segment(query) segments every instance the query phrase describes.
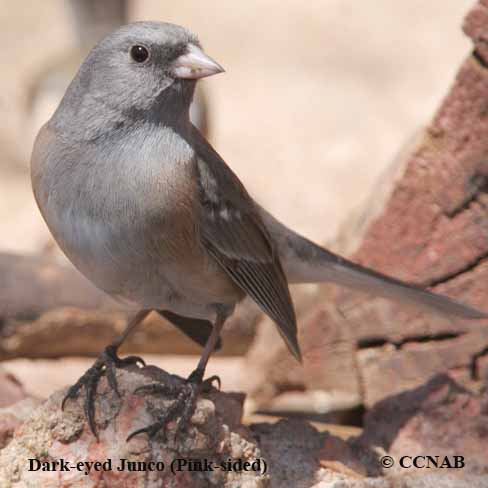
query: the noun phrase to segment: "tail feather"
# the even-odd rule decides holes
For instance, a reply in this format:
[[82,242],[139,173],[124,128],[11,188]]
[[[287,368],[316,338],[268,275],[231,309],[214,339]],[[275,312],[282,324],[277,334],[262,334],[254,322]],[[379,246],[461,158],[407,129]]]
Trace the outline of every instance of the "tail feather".
[[269,231],[277,244],[283,267],[290,283],[308,283],[331,282],[374,295],[394,300],[398,302],[422,307],[440,314],[468,319],[479,319],[488,318],[488,313],[479,310],[443,295],[434,293],[420,287],[388,276],[352,262],[328,251],[284,226],[266,211],[260,207],[261,215]]

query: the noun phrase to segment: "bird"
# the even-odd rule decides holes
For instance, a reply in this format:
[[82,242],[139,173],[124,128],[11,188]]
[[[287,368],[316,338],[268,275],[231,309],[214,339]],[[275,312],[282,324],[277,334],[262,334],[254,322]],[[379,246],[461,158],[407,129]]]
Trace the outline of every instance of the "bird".
[[[29,118],[28,137],[34,141],[35,136],[46,119],[55,109],[79,66],[90,50],[96,43],[112,31],[128,22],[130,8],[128,0],[106,0],[102,2],[95,0],[69,0],[65,2],[66,10],[69,15],[75,42],[73,47],[42,64],[40,70],[30,76],[26,99],[26,114]],[[199,85],[196,90],[190,109],[190,119],[208,139],[212,128],[210,123],[211,113],[211,107],[208,102],[208,96],[203,86]],[[31,151],[30,144],[25,144],[25,151]]]
[[[156,311],[203,348],[199,362],[185,382],[185,394],[178,394],[174,404],[158,421],[131,434],[156,435],[172,417],[179,416],[178,429],[184,431],[200,394],[219,378],[205,378],[205,368],[213,351],[221,346],[220,335],[226,321],[241,300],[248,295],[276,325],[291,354],[299,361],[303,360],[297,338],[297,320],[288,285],[295,283],[332,282],[446,315],[468,319],[488,318],[488,314],[465,304],[369,269],[331,252],[288,228],[252,198],[231,168],[190,121],[189,109],[198,79],[224,72],[222,66],[205,53],[197,37],[184,27],[164,22],[147,21],[125,24],[101,40],[87,56],[50,120],[42,127],[36,139],[31,158],[31,182],[38,207],[55,240],[74,266],[100,289],[129,306],[133,312],[122,335],[105,348],[95,362],[67,392],[62,404],[79,396],[84,388],[83,407],[91,431],[97,436],[94,401],[99,380],[105,374],[112,390],[117,391],[116,369],[131,364],[145,364],[139,356],[118,357],[118,349],[135,327],[152,311]],[[168,386],[149,385],[146,391],[168,393]]]

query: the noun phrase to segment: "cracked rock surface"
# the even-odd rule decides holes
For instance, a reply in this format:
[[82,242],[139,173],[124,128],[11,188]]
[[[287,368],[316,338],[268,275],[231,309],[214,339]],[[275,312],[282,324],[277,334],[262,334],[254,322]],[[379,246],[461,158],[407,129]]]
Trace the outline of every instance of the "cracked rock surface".
[[[63,412],[59,406],[66,390],[59,390],[42,403],[26,399],[0,410],[0,436],[4,447],[0,451],[0,487],[7,488],[61,487],[66,488],[153,487],[284,488],[420,488],[432,486],[466,488],[487,487],[488,463],[486,456],[488,412],[486,394],[472,394],[445,376],[438,377],[419,388],[380,402],[367,416],[365,430],[361,436],[344,439],[319,431],[303,420],[283,420],[246,426],[241,423],[243,394],[213,391],[199,398],[188,432],[175,440],[176,421],[169,424],[165,436],[159,435],[150,440],[144,433],[126,442],[130,433],[155,421],[157,412],[166,408],[173,399],[162,397],[143,397],[133,393],[137,387],[156,381],[169,385],[181,383],[181,379],[152,366],[117,371],[117,377],[121,396],[117,397],[102,378],[95,407],[99,439],[95,438],[88,428],[83,415],[82,400],[70,401]],[[465,467],[457,470],[430,469],[426,470],[399,469],[397,464],[401,455],[429,455],[452,456],[460,453],[465,456]],[[224,463],[229,468],[229,462],[248,463],[246,471],[233,464],[234,469],[205,469],[206,463]],[[381,458],[388,453],[397,465],[389,469],[382,467]],[[70,470],[52,470],[52,461],[69,462]],[[51,467],[50,471],[42,470],[43,465]],[[72,467],[82,463],[78,469]]]
[[[88,429],[84,419],[81,398],[67,403],[64,413],[60,407],[65,391],[58,391],[36,409],[31,411],[31,415],[22,425],[18,426],[12,439],[0,454],[0,486],[17,487],[98,487],[103,486],[148,487],[234,487],[259,488],[267,486],[268,480],[267,476],[255,471],[189,471],[184,469],[173,474],[170,469],[174,459],[205,459],[219,462],[238,458],[252,463],[261,457],[260,450],[240,421],[243,395],[213,391],[199,399],[187,433],[175,442],[174,436],[176,422],[168,424],[166,441],[160,434],[151,440],[144,434],[136,436],[127,443],[126,439],[130,433],[155,421],[154,413],[166,407],[171,398],[146,398],[132,393],[137,387],[156,381],[170,384],[180,380],[154,367],[146,367],[142,369],[121,370],[116,373],[121,397],[117,397],[109,388],[104,377],[99,385],[99,394],[96,401],[96,415],[99,437],[98,441]],[[75,466],[78,462],[111,460],[111,469],[97,471],[93,469],[89,474],[75,469],[68,472],[54,471],[29,471],[29,458],[43,461],[66,460]],[[157,462],[165,464],[163,470],[117,471],[118,466],[122,467],[122,459],[142,463]]]
[[[460,66],[448,92],[431,120],[398,155],[371,193],[369,200],[356,215],[352,215],[333,247],[356,262],[400,279],[430,288],[486,311],[488,290],[488,1],[478,1],[465,18],[463,29],[475,47]],[[466,386],[488,377],[488,329],[486,321],[450,320],[353,291],[323,285],[309,301],[308,312],[300,316],[299,340],[304,358],[303,366],[292,363],[268,322],[261,326],[256,340],[248,354],[248,366],[252,372],[247,390],[260,408],[272,408],[274,399],[283,392],[294,389],[333,391],[356,399],[356,403],[369,407],[385,397],[419,386],[434,375],[448,371]]]

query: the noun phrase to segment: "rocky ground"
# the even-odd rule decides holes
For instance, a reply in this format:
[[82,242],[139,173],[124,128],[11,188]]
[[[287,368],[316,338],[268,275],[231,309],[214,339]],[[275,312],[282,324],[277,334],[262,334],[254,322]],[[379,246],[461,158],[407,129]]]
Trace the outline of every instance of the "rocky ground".
[[[105,378],[100,382],[95,412],[97,438],[92,434],[84,419],[82,398],[68,401],[63,412],[60,404],[67,390],[59,390],[44,401],[25,396],[19,385],[8,375],[1,376],[0,385],[4,406],[0,410],[0,485],[5,487],[106,486],[239,487],[254,488],[267,487],[326,488],[407,487],[414,488],[428,486],[467,488],[488,486],[487,455],[485,447],[488,440],[488,398],[485,393],[471,393],[446,376],[438,376],[422,387],[388,399],[378,404],[368,413],[363,433],[342,438],[327,431],[321,432],[302,420],[282,420],[275,423],[241,424],[243,394],[220,392],[214,389],[200,398],[187,429],[178,433],[179,417],[170,418],[165,429],[152,437],[142,433],[126,440],[135,431],[153,424],[170,410],[177,397],[186,391],[183,381],[153,366],[117,371],[118,396],[110,389]],[[173,393],[143,394],[136,389],[155,382],[177,390]],[[63,458],[72,467],[84,462],[101,462],[99,466],[85,464],[67,471],[47,470],[46,465]],[[188,460],[219,464],[228,468],[203,469],[196,464],[193,470]],[[129,470],[122,460],[160,467],[151,469]],[[412,467],[414,459],[419,468]]]
[[[487,428],[488,338],[484,325],[432,318],[335,287],[301,286],[293,289],[305,362],[299,366],[290,359],[270,322],[246,301],[226,327],[223,351],[211,360],[208,373],[221,375],[224,391],[247,391],[248,397],[214,391],[199,402],[187,437],[180,443],[171,438],[176,423],[169,425],[169,438],[151,442],[142,436],[125,443],[127,434],[171,405],[169,398],[143,399],[133,391],[152,379],[182,386],[158,367],[184,377],[194,368],[199,350],[153,313],[130,339],[124,352],[140,352],[153,367],[119,372],[120,399],[102,381],[98,403],[100,437],[97,443],[84,424],[80,402],[73,402],[63,415],[59,407],[65,385],[73,383],[124,324],[125,313],[71,269],[54,245],[32,199],[27,168],[30,149],[37,126],[54,104],[51,91],[33,114],[33,98],[42,77],[70,57],[75,41],[65,1],[11,3],[0,0],[0,37],[7,48],[0,53],[0,148],[0,413],[0,486],[104,486],[341,487],[488,487]],[[480,0],[460,29],[462,18],[477,3],[472,0],[389,2],[354,2],[347,0],[238,2],[159,2],[146,0],[129,2],[131,19],[160,19],[185,24],[198,33],[207,51],[228,69],[224,75],[202,82],[209,109],[209,137],[258,200],[291,226],[366,265],[486,308],[488,261],[486,97],[488,93],[488,0]],[[168,473],[75,472],[68,477],[25,470],[27,458],[95,460],[103,456],[141,461],[162,460],[166,465],[178,457],[266,461],[267,472]],[[343,423],[363,424],[364,430],[287,419],[273,423],[268,415],[256,423],[255,410]],[[400,461],[429,454],[447,462],[442,468],[401,468]],[[463,456],[464,467],[455,469],[456,456]]]

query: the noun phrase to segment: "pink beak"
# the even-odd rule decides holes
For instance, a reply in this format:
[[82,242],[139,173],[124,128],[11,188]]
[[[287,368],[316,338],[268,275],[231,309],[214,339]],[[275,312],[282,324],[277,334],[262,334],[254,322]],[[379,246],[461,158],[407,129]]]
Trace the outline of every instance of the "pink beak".
[[200,48],[193,44],[188,44],[188,52],[178,57],[173,64],[172,69],[173,77],[185,79],[198,79],[217,74],[225,71],[222,66],[204,53]]

